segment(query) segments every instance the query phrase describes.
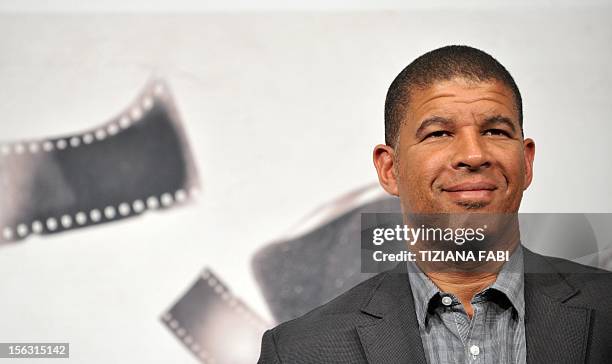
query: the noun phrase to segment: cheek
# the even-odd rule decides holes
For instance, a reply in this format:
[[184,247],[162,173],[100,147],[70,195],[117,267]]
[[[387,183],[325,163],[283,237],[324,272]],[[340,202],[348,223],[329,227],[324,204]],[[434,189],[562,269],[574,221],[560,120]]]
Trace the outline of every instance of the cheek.
[[405,157],[400,164],[400,188],[404,189],[407,193],[426,190],[429,190],[444,169],[447,158],[441,153],[413,153]]
[[523,155],[520,150],[509,152],[506,150],[500,153],[497,159],[502,172],[508,184],[508,189],[522,189],[526,168]]

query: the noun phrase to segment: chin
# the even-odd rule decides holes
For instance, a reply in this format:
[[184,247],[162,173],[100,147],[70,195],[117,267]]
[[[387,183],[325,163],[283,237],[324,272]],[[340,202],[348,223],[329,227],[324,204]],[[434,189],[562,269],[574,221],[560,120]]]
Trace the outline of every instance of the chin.
[[482,210],[486,208],[490,204],[489,202],[481,201],[460,201],[456,203],[456,205],[465,210]]
[[490,213],[501,214],[516,213],[518,210],[518,208],[513,208],[512,206],[504,205],[496,205],[489,202],[475,201],[463,201],[455,203],[456,208],[458,208],[463,212],[475,212]]

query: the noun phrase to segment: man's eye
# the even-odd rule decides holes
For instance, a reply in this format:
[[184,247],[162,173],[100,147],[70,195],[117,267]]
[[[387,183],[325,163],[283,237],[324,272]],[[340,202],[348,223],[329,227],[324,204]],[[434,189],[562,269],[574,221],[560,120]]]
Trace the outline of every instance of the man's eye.
[[447,136],[448,136],[451,134],[447,131],[443,130],[439,130],[431,133],[426,136],[425,139],[432,138],[437,138]]
[[510,134],[504,130],[500,129],[491,129],[487,130],[483,133],[484,135],[493,136],[503,136],[510,137]]

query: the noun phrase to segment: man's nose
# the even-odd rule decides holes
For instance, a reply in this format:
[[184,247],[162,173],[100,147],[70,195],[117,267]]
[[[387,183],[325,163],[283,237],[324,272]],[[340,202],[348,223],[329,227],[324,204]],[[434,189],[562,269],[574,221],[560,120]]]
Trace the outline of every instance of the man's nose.
[[454,169],[462,169],[471,171],[475,171],[490,167],[491,163],[483,137],[477,132],[466,132],[457,135],[455,139],[455,149],[452,164]]

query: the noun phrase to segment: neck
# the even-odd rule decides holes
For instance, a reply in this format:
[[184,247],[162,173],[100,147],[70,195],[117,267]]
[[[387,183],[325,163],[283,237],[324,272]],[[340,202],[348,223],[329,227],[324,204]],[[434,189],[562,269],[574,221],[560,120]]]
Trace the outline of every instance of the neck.
[[[479,261],[473,262],[435,261],[419,260],[418,250],[432,251],[445,249],[444,242],[437,239],[426,237],[419,240],[417,244],[409,245],[409,249],[417,254],[417,264],[441,291],[453,294],[462,304],[470,319],[474,311],[471,301],[475,295],[494,283],[501,268],[505,262],[501,261]],[[511,255],[520,243],[520,233],[517,213],[511,214],[452,214],[430,215],[409,215],[404,217],[406,224],[429,226],[440,228],[457,227],[482,227],[487,228],[484,239],[466,242],[460,249],[475,252],[479,250],[492,251],[509,251]],[[446,249],[452,249],[453,245],[449,245]]]
[[428,272],[427,275],[441,291],[453,294],[462,304],[468,316],[472,318],[474,310],[471,301],[475,295],[494,283],[497,277],[497,272]]

